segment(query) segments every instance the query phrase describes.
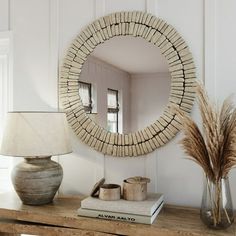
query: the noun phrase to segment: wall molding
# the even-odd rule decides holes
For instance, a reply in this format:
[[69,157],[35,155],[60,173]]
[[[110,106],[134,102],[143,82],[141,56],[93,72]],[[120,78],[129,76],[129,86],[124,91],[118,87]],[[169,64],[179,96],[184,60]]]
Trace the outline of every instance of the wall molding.
[[[5,118],[8,111],[12,110],[13,96],[13,82],[12,73],[13,67],[12,36],[12,31],[5,31],[0,33],[0,98],[1,96],[0,103],[0,118],[1,122],[0,133],[0,137],[1,139],[3,128],[2,123]],[[0,168],[0,191],[12,191],[12,185],[10,180],[10,176],[11,170],[13,166],[13,158],[5,157],[1,157]]]
[[8,30],[11,30],[11,0],[8,0]]
[[215,99],[216,97],[215,90],[216,92],[216,77],[215,79],[216,73],[216,39],[215,41],[216,27],[215,23],[216,15],[216,5],[215,0],[204,0],[204,7],[203,11],[204,15],[204,23],[203,27],[204,33],[203,31],[204,39],[204,60],[203,65],[204,75],[204,79],[203,81],[208,92],[209,96]]
[[[99,168],[95,168],[95,182],[96,182],[100,179],[104,177],[105,179],[105,167],[106,169],[105,160],[105,155],[102,156],[98,155],[96,157],[96,164],[98,167]],[[106,1],[104,0],[94,0],[94,20],[105,15],[106,7]]]
[[[52,82],[57,81],[57,84],[53,85],[58,88],[57,89],[55,94],[56,96],[55,104],[53,104],[54,108],[58,110],[59,110],[59,96],[58,91],[59,91],[58,87],[59,69],[59,0],[50,0],[49,3],[49,52],[48,57],[49,61],[48,82],[50,83],[54,83]],[[60,163],[60,157],[56,155],[53,159],[53,160],[59,163]],[[58,194],[60,190],[59,188],[58,192]]]
[[[0,32],[0,41],[2,41],[2,43],[0,43],[0,55],[2,51],[2,55],[5,55],[7,58],[7,64],[8,71],[7,69],[8,76],[7,74],[8,80],[4,82],[5,84],[5,88],[7,91],[5,95],[4,93],[5,98],[7,95],[7,102],[5,110],[5,112],[14,110],[13,109],[13,35],[12,31],[3,31],[5,32]],[[4,51],[3,49],[4,47]]]
[[157,15],[158,11],[157,10],[158,0],[146,0],[146,5],[145,3],[146,7],[146,12],[150,13],[157,16],[158,14]]
[[[158,183],[157,179],[158,177],[157,173],[158,169],[158,150],[155,150],[154,153],[154,157],[152,157],[146,160],[145,163],[146,174],[149,173],[151,174],[148,177],[153,180],[154,184],[154,186],[152,186],[152,188],[156,193],[158,189],[157,183]],[[156,16],[158,16],[158,0],[146,0],[146,12],[148,12]],[[160,76],[165,76],[166,78],[170,77],[165,74],[167,73],[160,73]],[[151,169],[153,171],[147,171]]]
[[[56,81],[52,78],[55,78],[57,82],[58,81],[59,75],[59,0],[50,0],[49,3],[49,82],[52,81]],[[54,108],[59,109],[58,89],[57,88],[56,95],[56,101],[54,105]],[[55,84],[55,86],[59,86],[57,85]]]
[[96,19],[105,15],[106,5],[106,1],[104,0],[94,0],[94,19]]

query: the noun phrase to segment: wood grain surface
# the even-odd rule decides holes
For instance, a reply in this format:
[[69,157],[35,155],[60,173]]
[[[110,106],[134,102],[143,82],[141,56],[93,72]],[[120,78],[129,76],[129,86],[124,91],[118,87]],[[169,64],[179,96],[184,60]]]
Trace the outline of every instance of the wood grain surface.
[[[74,230],[78,229],[89,233],[87,235],[100,235],[98,234],[93,234],[93,232],[116,235],[155,236],[155,235],[162,236],[196,236],[200,235],[209,236],[217,235],[222,236],[230,236],[235,235],[235,222],[231,227],[226,230],[220,231],[213,231],[204,226],[200,219],[199,209],[189,208],[183,207],[167,206],[166,205],[152,225],[136,224],[114,221],[95,219],[77,216],[77,210],[80,206],[81,197],[77,196],[69,197],[57,197],[52,204],[40,206],[33,206],[23,205],[17,196],[11,193],[12,194],[4,194],[0,195],[0,218],[5,219],[17,220],[17,222],[0,222],[0,231],[8,233],[19,233],[19,230],[33,228],[31,232],[32,234],[36,229],[41,230],[43,236],[44,235],[43,230],[51,230],[60,232],[65,227],[70,228]],[[5,230],[11,228],[18,229],[9,232]],[[55,233],[49,235],[68,235]],[[28,222],[36,223],[40,223],[40,225],[31,224]],[[84,235],[85,234],[72,234],[70,235]],[[8,223],[12,227],[6,227]],[[58,226],[58,229],[53,227],[51,226]],[[19,223],[20,220],[22,224]]]
[[20,221],[8,220],[0,220],[0,227],[1,231],[5,231],[9,233],[0,233],[0,236],[20,236],[22,232],[24,234],[28,234],[32,235],[33,234],[45,236],[47,235],[54,236],[60,236],[58,235],[65,236],[107,236],[112,234],[108,234],[100,232],[95,232],[90,230],[86,230],[74,229],[62,227],[50,226],[38,224],[21,222]]

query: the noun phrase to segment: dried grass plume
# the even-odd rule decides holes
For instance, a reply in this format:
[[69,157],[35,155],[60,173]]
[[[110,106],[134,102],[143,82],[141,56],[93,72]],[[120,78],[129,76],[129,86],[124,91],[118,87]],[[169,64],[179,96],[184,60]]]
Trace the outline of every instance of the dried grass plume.
[[181,121],[184,133],[184,137],[181,141],[182,146],[184,149],[186,154],[202,168],[206,175],[212,182],[216,183],[222,178],[227,177],[229,172],[236,164],[236,109],[233,104],[231,95],[225,100],[220,108],[211,102],[202,84],[198,83],[196,88],[199,109],[201,114],[203,126],[202,127],[202,132],[195,122],[178,107],[174,107],[172,108]]

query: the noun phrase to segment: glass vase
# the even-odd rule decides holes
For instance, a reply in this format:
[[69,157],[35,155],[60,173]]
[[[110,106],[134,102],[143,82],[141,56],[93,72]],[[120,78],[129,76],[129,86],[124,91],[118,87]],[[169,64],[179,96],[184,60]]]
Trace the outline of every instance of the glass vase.
[[233,207],[232,202],[229,181],[228,176],[227,178],[223,178],[218,181],[214,182],[210,180],[210,179],[206,177],[203,195],[202,197],[201,212],[200,211],[202,221],[210,228],[217,229],[224,229],[228,227],[233,223],[234,219]]

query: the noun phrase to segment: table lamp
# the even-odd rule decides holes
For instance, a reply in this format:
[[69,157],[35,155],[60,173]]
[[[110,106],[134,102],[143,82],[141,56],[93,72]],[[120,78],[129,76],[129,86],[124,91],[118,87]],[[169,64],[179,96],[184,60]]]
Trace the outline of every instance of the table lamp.
[[51,160],[51,156],[63,155],[72,152],[69,140],[68,127],[65,113],[59,112],[8,112],[6,119],[6,124],[3,135],[0,151],[1,155],[21,157],[25,158],[24,162],[16,165],[12,172],[12,181],[15,189],[18,195],[24,204],[31,205],[39,205],[51,203],[61,183],[63,176],[63,171],[60,164]]

